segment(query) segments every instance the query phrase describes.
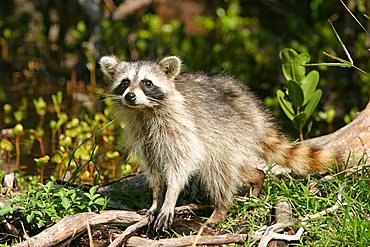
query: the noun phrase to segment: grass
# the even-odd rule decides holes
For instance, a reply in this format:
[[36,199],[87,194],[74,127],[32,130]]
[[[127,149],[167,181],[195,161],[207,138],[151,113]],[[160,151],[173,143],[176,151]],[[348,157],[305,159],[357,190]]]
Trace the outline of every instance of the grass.
[[[370,167],[365,165],[357,172],[353,172],[348,174],[343,172],[333,175],[331,180],[323,180],[318,177],[310,176],[300,179],[287,175],[282,178],[269,174],[264,184],[263,190],[258,198],[253,198],[243,203],[239,203],[234,206],[225,223],[219,225],[223,232],[228,233],[244,233],[250,230],[255,231],[259,230],[263,225],[271,225],[274,223],[271,219],[274,205],[279,201],[287,201],[291,206],[293,213],[293,217],[300,219],[310,214],[314,214],[329,208],[337,202],[338,198],[338,192],[341,185],[345,183],[344,189],[342,193],[342,204],[340,208],[332,213],[328,213],[321,217],[310,220],[307,226],[303,226],[305,230],[301,238],[300,242],[289,243],[289,246],[370,246]],[[316,187],[319,189],[317,195],[310,191],[309,185],[313,183],[317,183]],[[256,245],[253,242],[247,241],[244,246]],[[293,230],[296,231],[301,225],[296,223]]]

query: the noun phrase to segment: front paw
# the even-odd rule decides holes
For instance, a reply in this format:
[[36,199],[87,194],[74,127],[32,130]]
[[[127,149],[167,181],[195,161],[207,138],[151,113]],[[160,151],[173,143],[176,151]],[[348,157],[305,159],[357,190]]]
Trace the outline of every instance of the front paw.
[[147,211],[146,213],[146,217],[148,217],[149,223],[150,224],[152,224],[153,223],[157,213],[157,207],[152,205]]
[[167,229],[172,225],[174,217],[174,209],[172,209],[162,208],[160,212],[157,217],[153,227],[156,231],[162,230],[166,230]]

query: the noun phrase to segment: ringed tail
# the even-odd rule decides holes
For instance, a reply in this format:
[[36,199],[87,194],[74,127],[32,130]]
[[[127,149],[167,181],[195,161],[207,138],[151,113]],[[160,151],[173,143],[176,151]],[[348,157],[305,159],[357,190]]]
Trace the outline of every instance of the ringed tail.
[[318,172],[327,171],[334,166],[334,154],[329,150],[325,150],[318,147],[305,145],[304,143],[299,142],[295,143],[291,143],[285,136],[280,133],[274,128],[270,128],[267,130],[267,134],[263,142],[263,154],[266,161],[270,162],[274,162],[280,165],[285,166],[289,168],[295,173],[299,175],[305,175],[305,174]]

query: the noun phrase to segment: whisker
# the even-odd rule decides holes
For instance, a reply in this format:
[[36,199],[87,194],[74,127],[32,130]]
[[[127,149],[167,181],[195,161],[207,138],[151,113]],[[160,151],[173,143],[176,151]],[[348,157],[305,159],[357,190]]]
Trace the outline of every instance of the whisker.
[[122,98],[122,96],[113,94],[102,93],[101,95],[107,97],[111,98],[112,99],[121,100]]
[[98,101],[100,102],[104,102],[108,100],[112,100],[113,102],[117,101],[121,102],[121,99],[113,98],[109,97],[105,97],[107,98],[104,98]]
[[151,102],[156,103],[158,105],[162,104],[162,101],[151,97],[146,98]]

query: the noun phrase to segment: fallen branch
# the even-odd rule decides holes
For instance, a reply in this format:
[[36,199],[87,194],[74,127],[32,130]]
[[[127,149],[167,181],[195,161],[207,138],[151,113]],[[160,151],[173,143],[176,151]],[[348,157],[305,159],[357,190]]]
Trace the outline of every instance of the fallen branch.
[[111,247],[115,247],[121,245],[137,231],[143,227],[149,224],[149,221],[147,217],[140,221],[126,228],[127,229],[108,246]]
[[[199,245],[219,245],[235,243],[236,244],[244,244],[246,240],[256,241],[261,240],[258,246],[261,247],[266,247],[268,243],[272,240],[299,241],[304,231],[303,227],[300,227],[295,235],[289,235],[277,233],[285,228],[290,227],[299,221],[292,219],[288,221],[277,223],[268,227],[266,226],[252,235],[248,234],[227,234],[216,236],[196,236],[196,235],[177,238],[154,240],[135,236],[128,239],[125,246],[135,246],[133,247],[142,246],[142,247],[149,246],[154,247],[158,246],[165,247],[175,247],[190,246],[195,242]],[[339,191],[337,203],[331,207],[315,214],[307,216],[301,220],[303,225],[307,225],[309,219],[314,219],[335,211],[342,205],[341,200],[341,196],[344,186],[342,185]]]
[[[171,246],[174,247],[191,246],[194,241],[196,237],[194,234],[193,236],[189,236],[178,238],[165,239],[157,240],[153,240],[140,237],[132,237],[127,241],[125,246],[138,246],[143,247],[147,246],[156,247],[156,246],[167,247]],[[198,245],[219,245],[236,243],[239,244],[244,244],[247,239],[257,240],[260,239],[260,236],[249,236],[249,234],[223,234],[225,235],[213,236],[200,236],[198,240]]]
[[58,244],[63,242],[73,236],[75,236],[87,229],[87,225],[94,226],[102,224],[132,224],[136,222],[140,221],[145,217],[135,212],[131,211],[115,210],[108,210],[106,211],[81,213],[65,217],[54,225],[29,239],[14,246],[17,247],[26,247],[30,246],[35,247],[43,247],[54,246]]

